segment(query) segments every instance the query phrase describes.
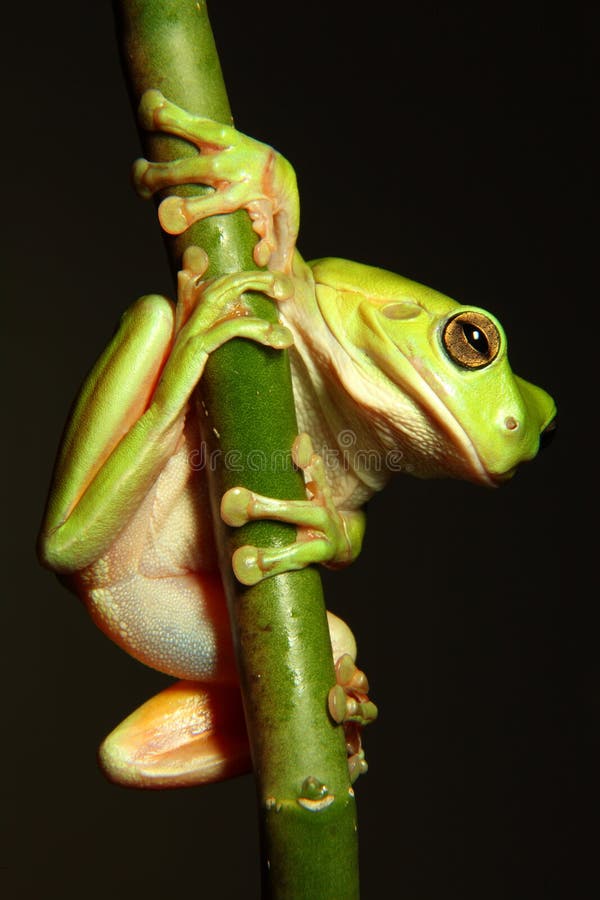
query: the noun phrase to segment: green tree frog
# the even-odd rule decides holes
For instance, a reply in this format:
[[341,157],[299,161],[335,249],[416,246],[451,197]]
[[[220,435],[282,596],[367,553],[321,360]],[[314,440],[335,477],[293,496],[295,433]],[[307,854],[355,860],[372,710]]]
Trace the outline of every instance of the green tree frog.
[[[39,545],[42,562],[56,571],[83,600],[97,626],[134,657],[180,680],[135,711],[103,742],[100,759],[110,778],[125,784],[154,787],[194,784],[225,777],[248,768],[248,752],[223,589],[218,571],[204,473],[193,462],[201,440],[189,401],[212,351],[235,336],[290,350],[299,433],[292,458],[305,474],[307,500],[285,503],[236,487],[224,495],[220,515],[233,527],[255,518],[275,518],[296,524],[298,537],[290,547],[275,550],[246,546],[237,550],[232,561],[237,579],[249,585],[269,575],[318,562],[336,566],[351,562],[359,552],[364,529],[363,504],[399,470],[421,477],[457,477],[493,487],[510,477],[521,462],[532,459],[554,426],[555,406],[548,394],[511,373],[503,328],[493,316],[388,271],[334,258],[305,263],[296,250],[299,210],[294,171],[278,153],[229,127],[186,113],[154,90],[141,99],[142,126],[176,135],[197,147],[198,155],[166,164],[137,161],[133,174],[142,196],[183,184],[204,184],[213,190],[193,199],[171,196],[158,207],[162,228],[175,235],[204,217],[247,209],[259,239],[253,253],[260,270],[204,279],[208,258],[199,246],[186,250],[179,275],[177,306],[161,296],[144,296],[125,313],[118,331],[86,380],[72,413],[58,458]],[[354,775],[367,768],[354,727],[375,717],[366,679],[354,663],[357,648],[348,625],[328,615],[338,682],[329,695],[331,715],[348,726],[350,764]],[[279,325],[253,318],[244,302],[244,291],[262,291],[279,305]]]

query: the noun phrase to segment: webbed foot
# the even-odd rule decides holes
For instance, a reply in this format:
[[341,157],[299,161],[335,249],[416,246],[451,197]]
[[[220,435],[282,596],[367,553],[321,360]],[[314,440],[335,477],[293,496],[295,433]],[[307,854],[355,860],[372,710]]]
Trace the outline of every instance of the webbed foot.
[[208,264],[207,256],[201,248],[191,247],[185,251],[179,277],[175,332],[175,338],[153,397],[153,406],[160,417],[169,419],[183,410],[192,391],[201,377],[209,355],[232,338],[246,338],[276,349],[285,349],[293,344],[293,334],[284,326],[253,316],[242,295],[248,291],[259,291],[276,300],[288,296],[292,289],[290,279],[284,275],[267,271],[238,272],[205,281],[202,277]]
[[166,132],[187,140],[199,150],[200,154],[168,162],[150,162],[144,159],[136,160],[133,171],[134,182],[141,196],[149,197],[159,190],[185,184],[203,185],[213,189],[207,194],[185,198],[171,195],[160,204],[159,217],[162,228],[170,234],[180,234],[196,222],[208,217],[246,209],[251,219],[253,228],[260,238],[254,249],[254,260],[258,266],[268,266],[271,270],[290,271],[299,223],[299,203],[294,169],[284,158],[270,147],[240,133],[233,127],[199,116],[192,115],[168,100],[157,90],[149,90],[142,97],[139,110],[140,121],[145,130]]
[[366,761],[361,739],[362,728],[376,719],[378,714],[377,706],[368,698],[369,685],[364,672],[357,668],[350,654],[344,654],[337,661],[335,667],[337,684],[329,691],[328,706],[330,714],[335,722],[344,726],[350,778],[352,783],[361,775],[368,771],[368,766]]
[[292,449],[292,457],[296,466],[303,470],[309,499],[295,501],[273,499],[253,492],[243,487],[232,488],[224,494],[221,505],[221,515],[226,524],[237,527],[257,519],[273,519],[294,524],[298,527],[297,541],[287,546],[279,548],[259,548],[247,544],[234,552],[232,563],[236,577],[242,584],[253,585],[267,577],[288,571],[300,569],[314,563],[323,563],[340,566],[351,562],[359,553],[364,527],[364,518],[360,511],[343,512],[336,508],[327,479],[324,462],[321,456],[314,452],[310,436],[301,433],[295,440]]

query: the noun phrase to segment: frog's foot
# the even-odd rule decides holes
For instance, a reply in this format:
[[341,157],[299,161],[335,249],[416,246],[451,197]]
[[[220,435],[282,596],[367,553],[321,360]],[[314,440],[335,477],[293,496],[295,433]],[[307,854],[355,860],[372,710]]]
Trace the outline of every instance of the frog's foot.
[[[222,780],[251,771],[251,759],[239,687],[235,684],[218,684],[184,681],[178,681],[148,700],[121,722],[104,740],[99,751],[100,766],[110,780],[126,787],[158,789],[194,786]],[[364,675],[356,669],[350,656],[342,656],[335,668],[338,684],[330,691],[329,707],[333,719],[344,726],[351,782],[368,770],[361,744],[360,732],[363,725],[375,719],[376,709],[364,694]],[[346,697],[348,712],[344,712],[339,692]],[[352,667],[359,678],[348,676]],[[356,681],[361,687],[352,687]]]
[[217,279],[202,280],[209,265],[209,257],[200,246],[189,246],[183,254],[182,267],[178,274],[178,300],[176,310],[176,334],[199,306],[203,304],[205,311],[201,314],[205,319],[211,315],[208,306],[218,318],[224,314],[230,317],[238,317],[242,314],[248,314],[249,309],[240,297],[246,291],[258,290],[266,294],[276,301],[282,301],[292,296],[294,288],[291,278],[281,273],[248,272],[232,273]]
[[141,125],[147,130],[167,132],[188,141],[199,150],[200,154],[168,162],[156,163],[141,159],[134,164],[133,176],[135,185],[142,196],[150,197],[157,191],[183,185],[203,185],[212,189],[209,193],[191,197],[170,196],[159,205],[159,217],[162,228],[170,234],[180,234],[196,222],[208,217],[246,209],[259,240],[254,249],[254,259],[257,265],[283,271],[290,271],[299,223],[299,207],[295,174],[290,164],[273,149],[238,132],[233,127],[190,114],[168,100],[157,90],[149,90],[142,96],[139,113]]
[[179,274],[179,300],[175,330],[176,337],[155,391],[153,406],[163,418],[170,419],[184,409],[191,392],[201,377],[207,360],[212,352],[233,338],[246,338],[276,349],[285,349],[293,344],[293,335],[286,327],[251,315],[250,310],[243,298],[244,292],[259,291],[276,300],[289,296],[292,289],[290,279],[286,276],[268,271],[237,272],[207,281],[201,280],[207,265],[207,255],[199,247],[191,247],[184,253],[183,268]]
[[362,728],[376,719],[378,714],[377,706],[368,698],[369,685],[364,672],[357,668],[351,655],[343,654],[337,661],[335,667],[337,684],[329,691],[328,706],[330,714],[335,722],[344,726],[349,770],[351,782],[367,772],[368,768],[361,740]]
[[240,694],[238,685],[220,685],[181,681],[165,689],[138,708],[110,733],[100,747],[99,760],[103,771],[111,781],[128,787],[149,788],[173,788],[216,782],[251,770],[250,755]]
[[304,473],[309,499],[300,501],[284,501],[266,497],[242,487],[233,488],[226,492],[221,502],[221,515],[226,524],[236,527],[257,519],[273,519],[294,524],[298,527],[297,541],[287,546],[278,548],[258,548],[247,544],[234,551],[232,563],[235,574],[240,582],[247,585],[255,584],[266,577],[301,568],[318,562],[336,566],[346,565],[359,554],[365,522],[361,512],[341,512],[336,508],[328,482],[322,457],[313,451],[312,443],[307,433],[297,436],[292,448],[292,460]]

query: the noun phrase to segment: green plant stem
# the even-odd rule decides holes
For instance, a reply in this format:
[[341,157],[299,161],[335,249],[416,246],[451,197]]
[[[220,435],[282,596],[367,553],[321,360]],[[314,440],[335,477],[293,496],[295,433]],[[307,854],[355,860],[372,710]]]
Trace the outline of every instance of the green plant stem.
[[[297,431],[288,356],[247,341],[235,340],[213,353],[199,389],[197,411],[211,464],[207,466],[223,578],[226,587],[258,794],[262,841],[263,897],[349,900],[359,896],[355,799],[349,784],[343,732],[331,722],[327,712],[327,694],[335,680],[320,577],[313,568],[270,578],[252,588],[244,589],[232,577],[230,561],[233,548],[245,542],[267,547],[293,542],[295,529],[273,522],[251,523],[240,529],[225,529],[216,510],[225,489],[240,484],[273,497],[296,499],[305,497],[302,476],[292,467],[289,452]],[[173,101],[191,112],[229,123],[231,115],[205,4],[194,0],[120,0],[115,7],[122,57],[134,108],[145,89],[157,88]],[[178,270],[184,248],[196,243],[208,250],[212,274],[253,269],[252,248],[256,239],[245,211],[197,223],[180,238],[165,238],[173,270]],[[170,136],[141,133],[144,151],[151,160],[165,161],[197,152],[188,144]],[[254,313],[273,320],[277,315],[272,302],[261,295],[251,296]],[[192,193],[203,188],[177,188],[177,194]]]

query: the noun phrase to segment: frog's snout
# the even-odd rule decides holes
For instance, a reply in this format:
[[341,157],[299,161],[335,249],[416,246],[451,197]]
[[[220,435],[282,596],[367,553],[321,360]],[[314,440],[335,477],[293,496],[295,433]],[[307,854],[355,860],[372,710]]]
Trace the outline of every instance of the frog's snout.
[[555,436],[557,428],[557,417],[555,415],[542,431],[540,435],[539,448],[544,449],[548,447],[552,442]]

